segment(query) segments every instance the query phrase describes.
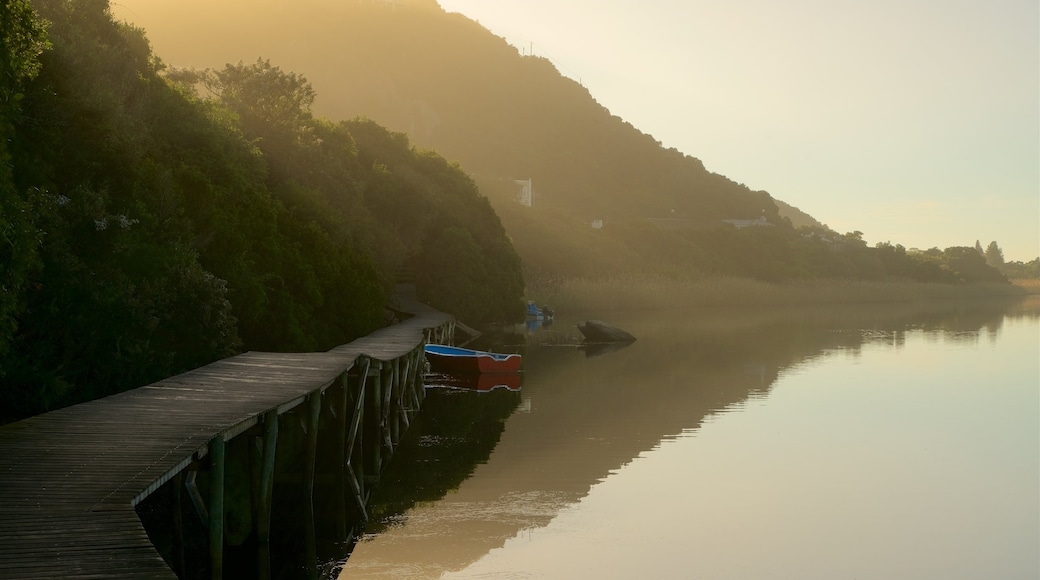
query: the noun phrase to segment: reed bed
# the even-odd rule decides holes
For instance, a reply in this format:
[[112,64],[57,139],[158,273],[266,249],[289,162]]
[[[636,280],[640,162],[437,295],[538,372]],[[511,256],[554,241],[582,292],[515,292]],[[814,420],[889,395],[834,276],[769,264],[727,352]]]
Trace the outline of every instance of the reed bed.
[[1040,279],[1014,279],[1011,283],[1020,288],[1028,294],[1033,295],[1040,295]]
[[649,275],[618,275],[606,278],[562,278],[533,281],[528,285],[528,296],[537,302],[551,305],[554,309],[573,312],[589,311],[650,310],[694,307],[735,306],[749,307],[916,302],[953,299],[1018,296],[1040,292],[1040,285],[974,284],[963,285],[829,280],[797,281],[774,283],[744,278],[726,277],[679,278]]

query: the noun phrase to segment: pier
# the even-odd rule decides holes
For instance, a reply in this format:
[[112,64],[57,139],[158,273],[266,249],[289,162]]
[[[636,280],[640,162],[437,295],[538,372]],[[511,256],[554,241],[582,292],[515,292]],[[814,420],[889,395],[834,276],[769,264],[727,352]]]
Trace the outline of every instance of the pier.
[[[177,505],[190,505],[206,527],[210,576],[222,579],[228,517],[224,494],[231,478],[239,477],[252,492],[247,517],[256,546],[256,567],[261,578],[270,576],[270,526],[278,463],[292,452],[294,502],[303,505],[308,550],[313,549],[315,468],[320,447],[339,464],[333,475],[341,492],[342,534],[346,534],[347,511],[364,517],[370,489],[425,397],[422,382],[425,342],[450,342],[455,323],[451,316],[419,304],[407,288],[398,291],[397,307],[412,317],[324,353],[244,353],[137,389],[33,417],[0,428],[0,578],[176,578],[184,568],[183,508],[174,510],[172,562],[167,562],[153,544],[134,508],[162,487],[171,491]],[[230,473],[229,460],[237,453],[250,455],[244,475]]]

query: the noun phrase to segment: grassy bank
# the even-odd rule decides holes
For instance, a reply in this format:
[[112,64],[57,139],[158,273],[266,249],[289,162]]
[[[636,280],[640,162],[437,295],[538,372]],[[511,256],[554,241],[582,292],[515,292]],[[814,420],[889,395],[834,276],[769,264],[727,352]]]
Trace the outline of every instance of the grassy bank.
[[900,282],[877,282],[824,280],[771,283],[749,279],[724,277],[694,278],[672,278],[660,276],[619,275],[600,279],[578,277],[534,280],[528,282],[527,296],[540,304],[547,304],[558,311],[579,312],[583,311],[642,310],[714,306],[778,306],[832,304],[918,302],[940,300],[1040,294],[1040,282],[1005,284],[977,284],[959,285]]
[[1032,295],[1040,295],[1040,279],[1016,279],[1011,281],[1015,286],[1019,287],[1024,293]]

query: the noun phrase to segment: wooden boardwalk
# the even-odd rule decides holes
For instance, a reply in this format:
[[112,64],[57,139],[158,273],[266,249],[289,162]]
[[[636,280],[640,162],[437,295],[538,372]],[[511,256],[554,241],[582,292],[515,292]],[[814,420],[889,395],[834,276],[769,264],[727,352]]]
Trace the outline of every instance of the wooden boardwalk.
[[[277,426],[277,416],[315,397],[321,405],[321,392],[337,384],[346,389],[348,371],[364,360],[365,376],[370,376],[369,367],[391,362],[395,378],[410,361],[414,378],[423,343],[428,337],[441,338],[452,331],[452,317],[416,303],[406,293],[398,298],[398,307],[416,316],[328,352],[294,354],[249,352],[131,391],[37,416],[0,428],[0,578],[176,578],[148,539],[134,506],[159,487],[211,452],[213,443],[227,441],[273,416]],[[384,386],[388,402],[391,391]]]

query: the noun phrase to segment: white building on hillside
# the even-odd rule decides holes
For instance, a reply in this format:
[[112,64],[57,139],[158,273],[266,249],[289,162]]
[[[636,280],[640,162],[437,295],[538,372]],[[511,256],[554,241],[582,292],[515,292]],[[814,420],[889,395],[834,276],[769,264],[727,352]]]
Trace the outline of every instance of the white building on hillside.
[[754,227],[773,226],[767,220],[765,215],[753,220],[745,219],[726,219],[721,221],[732,225],[739,229],[742,229],[748,227]]
[[521,187],[517,194],[516,198],[519,203],[527,207],[533,207],[534,195],[533,197],[532,182],[531,178],[526,180],[514,180],[515,183]]

